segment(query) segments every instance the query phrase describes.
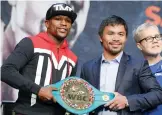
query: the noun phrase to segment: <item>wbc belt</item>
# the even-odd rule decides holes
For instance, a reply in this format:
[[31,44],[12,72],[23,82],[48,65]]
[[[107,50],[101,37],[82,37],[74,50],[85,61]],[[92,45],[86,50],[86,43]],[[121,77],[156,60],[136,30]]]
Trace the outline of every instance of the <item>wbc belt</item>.
[[92,111],[98,107],[104,104],[105,104],[111,100],[115,97],[114,93],[104,92],[102,92],[97,89],[90,84],[86,81],[80,78],[72,76],[73,77],[69,77],[54,84],[49,85],[55,87],[59,90],[55,91],[52,92],[52,93],[57,102],[68,111],[75,114],[83,114],[88,113]]

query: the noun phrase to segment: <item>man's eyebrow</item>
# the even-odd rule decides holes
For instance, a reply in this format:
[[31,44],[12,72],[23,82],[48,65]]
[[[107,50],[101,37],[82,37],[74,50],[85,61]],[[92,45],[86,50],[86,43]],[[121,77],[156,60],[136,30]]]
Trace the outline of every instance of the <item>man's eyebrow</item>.
[[120,33],[127,33],[125,32],[117,32]]

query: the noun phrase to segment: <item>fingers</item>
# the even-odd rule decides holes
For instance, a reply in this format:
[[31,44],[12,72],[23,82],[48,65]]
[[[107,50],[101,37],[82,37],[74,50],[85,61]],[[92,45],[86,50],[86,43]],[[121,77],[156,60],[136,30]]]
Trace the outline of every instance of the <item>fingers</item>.
[[59,90],[57,88],[50,86],[48,87],[42,87],[40,90],[39,95],[38,93],[39,98],[43,101],[52,101],[56,103],[56,99],[53,97],[52,92],[52,91],[56,90],[54,91]]
[[51,86],[47,87],[52,91],[55,90],[59,90],[55,87]]
[[56,90],[55,91],[59,89],[56,88],[51,86],[49,87],[48,88],[49,93],[48,96],[48,100],[50,100],[54,102],[55,103],[56,103],[56,99],[53,97],[52,92],[52,91]]
[[125,96],[122,95],[117,92],[114,92],[115,96],[115,98],[103,106],[110,108],[108,109],[115,111],[122,109],[124,109],[126,106],[126,100],[127,100]]
[[118,92],[114,92],[115,96],[114,99],[113,99],[103,106],[105,106],[106,107],[112,104],[112,102],[113,104],[119,94]]
[[57,89],[56,88],[50,87],[42,87],[39,92],[38,95],[42,100],[52,100],[53,97],[52,92],[53,89]]
[[124,108],[121,106],[123,105],[119,104],[115,107],[118,107],[115,109],[119,110]]
[[114,99],[110,101],[103,106],[106,107],[112,104],[113,102],[114,104]]
[[109,105],[109,107],[110,109],[115,108],[117,108],[118,102],[115,101]]
[[113,103],[115,102],[113,101],[115,101],[118,94],[117,92],[114,92],[115,95],[114,99],[113,99],[104,105],[104,107],[107,107]]

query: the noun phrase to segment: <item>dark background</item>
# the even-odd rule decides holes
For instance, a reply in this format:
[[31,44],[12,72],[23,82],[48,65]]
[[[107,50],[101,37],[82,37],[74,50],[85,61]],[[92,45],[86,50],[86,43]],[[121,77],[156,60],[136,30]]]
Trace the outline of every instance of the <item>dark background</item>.
[[159,23],[158,27],[162,33],[162,2],[160,1],[142,1],[144,2],[138,1],[132,1],[134,2],[128,1],[92,1],[90,2],[90,6],[87,23],[85,28],[83,32],[80,36],[78,40],[73,48],[73,51],[77,54],[79,58],[79,61],[78,76],[80,72],[80,67],[84,62],[93,58],[102,53],[102,48],[99,41],[98,30],[98,28],[102,20],[111,15],[116,15],[121,17],[126,20],[126,21],[128,25],[128,39],[126,44],[125,51],[130,54],[139,58],[143,58],[140,52],[137,48],[135,42],[133,38],[133,31],[138,25],[143,23],[147,20],[149,20],[153,22],[154,23],[156,22],[155,19],[152,19],[151,16],[146,16],[145,10],[149,7],[151,6],[155,6],[161,9],[160,10],[159,12],[153,10],[152,13],[153,14],[160,18],[161,18],[161,27]]
[[[139,58],[143,58],[140,52],[137,48],[134,40],[132,34],[132,32],[136,26],[143,23],[147,20],[149,20],[154,23],[158,26],[161,32],[162,32],[162,2],[160,1],[109,1],[90,1],[90,6],[88,14],[87,22],[84,30],[79,37],[79,38],[75,44],[72,49],[79,59],[77,76],[78,75],[79,77],[81,67],[83,63],[99,55],[101,55],[102,51],[102,48],[99,41],[98,30],[98,28],[102,20],[111,15],[116,15],[121,17],[126,20],[126,21],[128,25],[128,39],[125,47],[125,51],[129,54],[130,54]],[[7,1],[1,1],[1,19],[5,24],[5,28],[9,22],[11,17],[11,7],[8,3]],[[157,7],[154,9],[150,10],[150,15],[146,15],[146,9],[151,7]],[[157,19],[160,19],[160,22],[157,22]]]

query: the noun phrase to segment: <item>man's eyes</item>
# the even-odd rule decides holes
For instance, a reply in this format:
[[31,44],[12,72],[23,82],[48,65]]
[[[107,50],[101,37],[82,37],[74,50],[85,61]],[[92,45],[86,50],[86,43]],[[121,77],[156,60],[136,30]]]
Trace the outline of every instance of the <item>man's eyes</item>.
[[124,36],[124,34],[123,33],[119,33],[120,36]]
[[67,22],[71,23],[71,19],[66,19],[66,23]]
[[61,18],[60,17],[56,17],[53,19],[57,20],[61,20]]
[[160,35],[155,35],[156,38],[160,38],[162,36]]
[[115,33],[111,32],[108,32],[108,35],[113,35]]
[[151,40],[153,38],[151,37],[147,37],[146,40]]
[[58,21],[64,20],[65,21],[69,23],[71,23],[71,19],[66,18],[64,19],[60,17],[55,17],[54,19]]

